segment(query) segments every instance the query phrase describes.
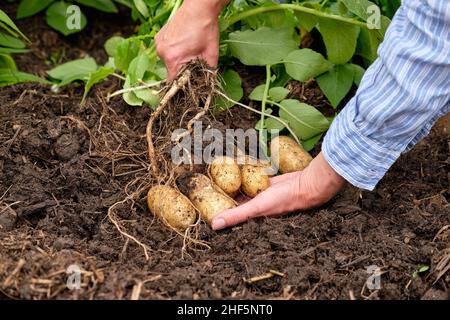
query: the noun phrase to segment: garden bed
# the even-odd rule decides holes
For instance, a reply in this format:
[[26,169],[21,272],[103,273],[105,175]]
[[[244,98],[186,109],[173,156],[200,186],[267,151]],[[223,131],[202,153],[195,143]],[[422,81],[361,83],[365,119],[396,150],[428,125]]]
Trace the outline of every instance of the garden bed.
[[[392,299],[449,298],[450,274],[443,272],[450,254],[449,142],[448,135],[437,130],[396,163],[374,192],[363,192],[348,188],[329,204],[321,208],[276,219],[258,219],[224,231],[214,232],[205,223],[200,228],[200,238],[210,244],[211,250],[190,250],[182,256],[183,239],[169,230],[149,213],[144,196],[133,205],[125,203],[116,207],[115,216],[129,233],[150,248],[147,260],[141,247],[121,235],[108,217],[108,208],[122,200],[133,187],[132,181],[148,168],[145,128],[151,109],[127,106],[119,97],[107,102],[106,94],[120,88],[120,80],[112,78],[94,88],[84,106],[80,106],[83,88],[72,85],[55,94],[46,86],[29,84],[0,89],[0,298],[57,299],[65,298],[162,299],[276,298],[293,299]],[[51,67],[52,61],[79,58],[87,53],[103,63],[107,58],[102,48],[105,40],[114,34],[130,34],[135,27],[124,15],[110,16],[92,12],[92,22],[82,34],[66,38],[61,37],[44,24],[41,17],[35,17],[17,25],[33,40],[32,52],[15,59],[22,70],[42,75]],[[255,115],[235,106],[228,115],[219,120],[225,128],[251,128],[258,119]],[[326,109],[327,102],[313,82],[296,93],[310,105]],[[74,263],[82,268],[82,290],[68,290],[66,269]],[[377,265],[381,272],[381,288],[373,291],[366,287],[367,266]],[[259,82],[251,69],[242,68],[241,73],[247,95]],[[269,279],[253,282],[245,280],[264,274],[273,269],[285,276],[275,275]]]

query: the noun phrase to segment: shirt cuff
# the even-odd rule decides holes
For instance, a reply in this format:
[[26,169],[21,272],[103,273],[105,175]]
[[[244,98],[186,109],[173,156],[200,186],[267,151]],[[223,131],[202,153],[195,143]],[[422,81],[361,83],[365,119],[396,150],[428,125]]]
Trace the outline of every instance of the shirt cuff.
[[326,136],[322,145],[322,152],[329,165],[341,176],[350,183],[356,187],[372,191],[388,170],[401,154],[403,150],[399,149],[397,150],[388,148],[382,145],[378,142],[362,134],[355,124],[353,112],[356,99],[354,98],[349,103],[334,120]]

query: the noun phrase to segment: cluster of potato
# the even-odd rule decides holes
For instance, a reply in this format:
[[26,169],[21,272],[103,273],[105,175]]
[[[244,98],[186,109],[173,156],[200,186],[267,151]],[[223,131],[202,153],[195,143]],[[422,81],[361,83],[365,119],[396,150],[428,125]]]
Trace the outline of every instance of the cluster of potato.
[[[189,172],[181,175],[177,180],[177,186],[179,191],[174,188],[162,185],[154,186],[149,190],[147,199],[149,208],[151,212],[172,227],[179,230],[184,230],[195,223],[197,218],[197,210],[206,222],[211,223],[214,217],[224,210],[236,207],[236,203],[233,199],[240,191],[252,198],[270,186],[271,165],[260,161],[253,163],[245,160],[243,165],[239,165],[235,159],[228,157],[217,157],[211,165],[209,172],[210,178],[202,174]],[[272,140],[270,146],[272,160],[282,174],[303,170],[309,164],[312,158],[305,150],[292,139],[286,136],[279,136]]]

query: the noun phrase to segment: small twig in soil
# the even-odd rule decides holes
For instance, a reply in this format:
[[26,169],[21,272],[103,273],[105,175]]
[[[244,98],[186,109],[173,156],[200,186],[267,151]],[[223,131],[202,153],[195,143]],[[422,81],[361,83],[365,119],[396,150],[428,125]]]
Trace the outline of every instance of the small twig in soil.
[[285,274],[281,272],[274,270],[270,270],[267,273],[247,279],[244,278],[244,281],[249,284],[251,284],[265,280],[269,279],[275,276],[284,277],[285,277]]
[[7,277],[3,283],[3,288],[7,288],[13,283],[13,279],[21,270],[25,264],[26,263],[25,259],[21,258],[17,264],[16,268],[13,270],[11,274]]

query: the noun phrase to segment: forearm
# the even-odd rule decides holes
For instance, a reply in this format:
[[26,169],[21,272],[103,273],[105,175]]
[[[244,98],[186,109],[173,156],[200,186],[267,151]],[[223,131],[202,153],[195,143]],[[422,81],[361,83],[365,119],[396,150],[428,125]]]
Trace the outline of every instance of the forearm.
[[379,58],[367,71],[355,96],[334,121],[324,141],[323,148],[325,159],[338,173],[351,183],[359,187],[371,190],[400,155],[425,136],[438,117],[450,111],[450,51],[448,39],[449,31],[446,23],[450,17],[450,5],[446,0],[434,1],[435,6],[431,7],[423,0],[411,0],[404,2],[389,28],[386,38],[379,51]]

